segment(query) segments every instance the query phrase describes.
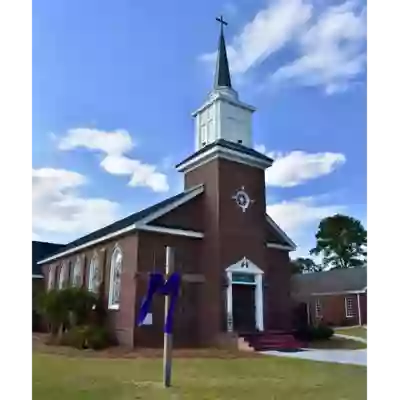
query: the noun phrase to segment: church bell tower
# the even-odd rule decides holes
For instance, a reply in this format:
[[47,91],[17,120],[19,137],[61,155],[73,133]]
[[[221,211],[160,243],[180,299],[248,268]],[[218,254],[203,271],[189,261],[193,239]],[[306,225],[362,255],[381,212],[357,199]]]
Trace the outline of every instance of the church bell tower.
[[213,90],[209,94],[205,103],[197,110],[192,115],[195,119],[196,140],[195,145],[195,150],[197,151],[208,145],[221,139],[240,144],[250,148],[252,147],[252,139],[251,118],[255,108],[240,101],[238,94],[232,87],[226,48],[224,36],[223,27],[226,22],[222,18],[217,18],[221,25]]
[[[195,148],[192,154],[176,166],[177,170],[183,173],[185,190],[198,185],[204,185],[201,211],[203,219],[204,236],[201,242],[200,269],[206,280],[201,292],[199,315],[201,322],[201,336],[210,344],[220,332],[229,332],[233,329],[238,330],[237,326],[230,326],[230,320],[239,321],[233,314],[239,309],[232,304],[239,299],[240,294],[233,294],[232,290],[243,289],[243,286],[232,285],[232,268],[240,267],[242,260],[249,260],[249,264],[254,265],[256,270],[262,271],[266,264],[265,189],[265,170],[272,165],[273,160],[261,153],[253,149],[252,132],[252,116],[255,108],[241,101],[238,94],[232,86],[224,35],[225,22],[222,17],[217,19],[221,25],[220,30],[214,84],[204,104],[192,114],[195,121]],[[256,291],[248,294],[254,298],[248,298],[250,310],[247,314],[255,318],[247,322],[251,329],[264,330],[264,297],[262,286],[262,272],[254,278],[258,281]],[[252,305],[255,297],[256,307]]]
[[[215,158],[221,158],[257,168],[263,171],[272,165],[272,160],[263,154],[253,150],[252,129],[252,114],[256,109],[240,100],[238,93],[232,86],[224,34],[224,25],[227,25],[222,16],[216,20],[220,23],[220,30],[213,88],[202,106],[195,111],[192,115],[195,121],[195,152],[176,166],[177,170],[184,173],[186,178],[190,171],[194,170]],[[185,189],[190,186],[189,180],[185,179]]]

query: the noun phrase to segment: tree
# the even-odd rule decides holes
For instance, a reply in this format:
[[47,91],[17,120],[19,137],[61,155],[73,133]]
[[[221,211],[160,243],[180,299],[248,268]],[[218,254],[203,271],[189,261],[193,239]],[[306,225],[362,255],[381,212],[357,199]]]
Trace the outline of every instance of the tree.
[[366,249],[367,243],[367,232],[362,225],[357,219],[345,215],[338,214],[321,220],[316,236],[317,243],[315,248],[310,251],[310,255],[318,255],[322,254],[322,263],[324,267],[329,267],[336,269],[359,267],[365,266],[367,253]]
[[322,266],[317,264],[310,258],[304,258],[300,257],[294,260],[291,260],[292,273],[305,273],[318,272],[323,271],[323,267]]
[[50,331],[54,336],[58,334],[60,337],[66,328],[89,323],[91,311],[96,301],[96,297],[85,289],[81,288],[70,287],[58,290],[56,289],[41,293],[40,297],[37,302],[37,307],[39,312],[49,324]]

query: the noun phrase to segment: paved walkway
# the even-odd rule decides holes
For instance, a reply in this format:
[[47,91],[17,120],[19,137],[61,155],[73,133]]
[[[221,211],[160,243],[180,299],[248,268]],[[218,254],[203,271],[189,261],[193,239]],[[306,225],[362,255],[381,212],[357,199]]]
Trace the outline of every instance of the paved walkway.
[[261,352],[261,354],[284,357],[287,357],[303,359],[315,361],[330,362],[334,363],[349,364],[367,366],[367,349],[351,350],[320,350],[308,349],[300,352],[289,353],[274,351],[269,351]]
[[341,338],[352,340],[360,342],[367,344],[367,339],[361,337],[353,336],[348,335],[340,334],[335,333],[334,336]]

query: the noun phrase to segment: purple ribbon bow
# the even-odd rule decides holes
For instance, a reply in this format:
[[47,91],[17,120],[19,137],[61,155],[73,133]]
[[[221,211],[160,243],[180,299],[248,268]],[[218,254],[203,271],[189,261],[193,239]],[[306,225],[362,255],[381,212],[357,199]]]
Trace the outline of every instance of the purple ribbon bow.
[[138,326],[142,325],[147,315],[150,311],[153,297],[155,293],[158,293],[165,296],[170,295],[170,303],[164,328],[164,332],[169,334],[172,333],[173,323],[173,316],[176,302],[179,292],[180,283],[181,279],[178,273],[172,273],[168,279],[164,283],[164,276],[160,273],[151,273],[150,276],[149,284],[146,296],[143,301],[139,311]]

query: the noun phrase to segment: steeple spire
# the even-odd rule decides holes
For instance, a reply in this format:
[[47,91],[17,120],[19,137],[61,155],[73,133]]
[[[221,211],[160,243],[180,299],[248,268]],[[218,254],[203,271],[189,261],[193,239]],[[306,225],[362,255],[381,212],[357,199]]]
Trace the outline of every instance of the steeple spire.
[[214,89],[223,88],[232,88],[229,67],[224,36],[223,26],[228,24],[223,20],[223,16],[215,19],[221,24],[217,60],[214,82]]

